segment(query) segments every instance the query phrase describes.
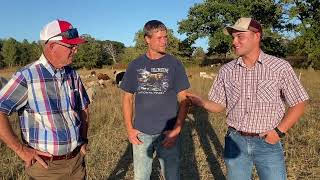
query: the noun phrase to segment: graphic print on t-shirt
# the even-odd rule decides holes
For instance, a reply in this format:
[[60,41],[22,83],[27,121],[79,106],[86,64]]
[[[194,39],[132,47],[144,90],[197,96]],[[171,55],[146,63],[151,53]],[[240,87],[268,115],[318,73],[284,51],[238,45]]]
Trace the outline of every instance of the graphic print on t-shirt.
[[169,86],[169,80],[168,75],[169,69],[167,68],[152,68],[151,67],[150,72],[146,70],[146,68],[142,69],[138,69],[137,71],[138,91],[139,94],[164,94],[167,90]]

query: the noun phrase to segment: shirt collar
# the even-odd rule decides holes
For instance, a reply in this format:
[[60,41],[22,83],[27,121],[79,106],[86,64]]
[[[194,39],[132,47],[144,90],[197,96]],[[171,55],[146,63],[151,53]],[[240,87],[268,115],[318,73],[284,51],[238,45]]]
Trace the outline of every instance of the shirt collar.
[[50,73],[52,76],[56,76],[58,74],[60,75],[61,73],[61,75],[65,73],[65,68],[59,68],[59,69],[52,66],[49,62],[44,55],[43,53],[39,59],[40,60],[39,63],[43,65]]
[[[264,63],[263,59],[264,59],[265,54],[261,49],[260,52],[257,62],[260,64],[263,64]],[[238,57],[235,63],[237,64],[235,65],[239,65],[245,67],[246,67],[246,66],[243,61],[242,57]]]

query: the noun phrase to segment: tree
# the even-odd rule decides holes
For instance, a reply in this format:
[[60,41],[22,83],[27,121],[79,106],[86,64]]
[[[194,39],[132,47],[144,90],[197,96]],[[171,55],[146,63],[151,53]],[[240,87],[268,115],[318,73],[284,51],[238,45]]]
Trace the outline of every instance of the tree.
[[29,42],[25,39],[22,41],[23,42],[18,44],[19,58],[18,56],[16,63],[15,61],[15,65],[17,65],[21,66],[26,64],[30,62],[31,60],[30,58],[32,49],[31,48],[31,44],[30,46]]
[[113,63],[114,64],[116,64],[118,62],[117,59],[119,55],[119,54],[123,53],[123,50],[125,47],[123,43],[115,41],[111,41],[107,40],[102,42],[103,50],[110,56],[111,56]]
[[204,48],[198,47],[197,47],[194,52],[192,56],[198,63],[199,64],[201,64],[204,59],[205,59],[206,55],[206,54],[203,49]]
[[272,31],[266,31],[265,36],[273,37],[273,31],[281,27],[281,22],[282,8],[279,3],[274,2],[276,1],[264,0],[257,1],[255,0],[244,0],[240,1],[230,0],[204,0],[203,3],[196,4],[192,7],[189,10],[187,19],[181,20],[179,23],[179,33],[185,33],[188,41],[192,44],[199,38],[207,37],[209,40],[209,54],[225,54],[231,49],[230,36],[226,36],[222,33],[225,26],[233,24],[239,17],[252,17],[263,24],[264,29],[272,29]]
[[87,43],[80,45],[80,46],[74,59],[74,65],[72,65],[76,68],[80,68],[84,67],[88,69],[97,68],[101,68],[102,66],[102,45],[95,40],[95,39],[88,35],[86,35],[86,37]]
[[316,69],[320,69],[320,41],[319,37],[320,31],[320,0],[281,0],[285,9],[286,25],[287,30],[295,35],[294,40],[293,40],[296,46],[296,50],[295,54],[302,55],[302,56],[307,55],[308,59],[307,65]]
[[124,49],[124,52],[119,55],[119,59],[120,59],[122,63],[129,63],[133,60],[135,59],[143,53],[138,52],[136,48],[134,47],[128,47]]
[[116,64],[117,63],[116,58],[117,53],[115,48],[113,44],[110,42],[106,42],[108,43],[104,44],[103,48],[111,57],[113,61],[113,64]]
[[42,52],[41,46],[39,42],[38,43],[34,41],[29,45],[30,49],[30,55],[29,53],[30,57],[29,58],[30,62],[32,62],[38,59],[40,56]]
[[142,53],[146,52],[147,48],[147,45],[144,38],[144,34],[143,30],[139,30],[139,31],[135,33],[135,37],[134,40],[135,44],[134,46],[137,51]]
[[285,57],[287,54],[288,49],[287,48],[285,44],[285,40],[283,39],[279,36],[278,38],[274,36],[273,37],[267,36],[262,39],[262,46],[261,48],[265,53],[279,57]]
[[18,44],[16,40],[12,38],[8,38],[10,39],[4,41],[1,51],[1,53],[3,57],[4,62],[7,66],[12,67],[13,67],[19,56],[18,51]]
[[[171,54],[179,58],[183,61],[190,57],[192,53],[193,48],[186,42],[181,42],[178,38],[174,36],[173,31],[174,30],[169,29],[167,30],[168,42],[166,51],[170,54]],[[147,49],[147,46],[144,39],[144,34],[142,30],[140,30],[136,33],[135,38],[135,49],[141,54],[145,53]]]
[[1,39],[0,40],[0,69],[4,67],[5,65],[3,57],[1,51],[4,41]]

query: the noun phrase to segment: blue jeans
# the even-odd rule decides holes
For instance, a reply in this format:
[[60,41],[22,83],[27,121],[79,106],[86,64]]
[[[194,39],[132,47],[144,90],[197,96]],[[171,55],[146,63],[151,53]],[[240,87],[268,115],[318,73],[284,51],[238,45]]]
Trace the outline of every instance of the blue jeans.
[[225,138],[225,146],[224,155],[225,163],[227,167],[227,176],[229,180],[250,180],[252,175],[253,165],[256,167],[258,175],[261,180],[286,180],[286,172],[284,156],[282,146],[280,141],[274,145],[266,142],[263,138],[257,137],[242,136],[235,130],[229,128],[227,134]]
[[133,145],[133,152],[134,170],[134,174],[135,180],[149,180],[151,175],[152,167],[153,155],[155,151],[156,151],[161,167],[161,172],[163,176],[164,176],[166,180],[180,180],[180,171],[179,167],[180,163],[180,139],[178,136],[176,143],[173,147],[167,149],[167,148],[162,147],[161,143],[165,137],[163,134],[149,135],[142,133],[138,135],[138,139],[144,143],[140,145]]

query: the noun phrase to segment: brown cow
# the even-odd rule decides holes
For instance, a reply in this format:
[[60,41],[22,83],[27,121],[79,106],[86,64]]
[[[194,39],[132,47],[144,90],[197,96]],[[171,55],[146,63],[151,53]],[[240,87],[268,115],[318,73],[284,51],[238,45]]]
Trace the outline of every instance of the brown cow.
[[100,80],[108,80],[111,78],[106,74],[98,73],[97,77],[99,81]]

